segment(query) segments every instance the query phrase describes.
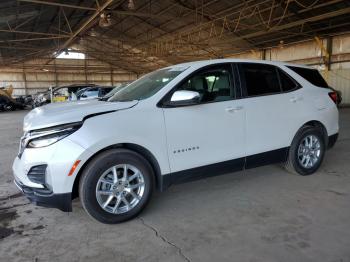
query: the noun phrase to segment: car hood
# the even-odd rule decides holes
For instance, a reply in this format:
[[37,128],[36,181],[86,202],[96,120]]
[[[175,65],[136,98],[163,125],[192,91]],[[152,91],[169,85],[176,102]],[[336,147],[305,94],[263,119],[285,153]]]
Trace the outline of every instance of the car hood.
[[97,114],[105,112],[114,111],[130,108],[136,105],[138,102],[137,100],[124,102],[107,102],[95,100],[91,100],[87,101],[80,101],[66,102],[54,103],[50,104],[40,107],[34,109],[27,114],[24,119],[23,129],[25,132],[31,130],[38,129],[69,123],[81,121],[88,115]]

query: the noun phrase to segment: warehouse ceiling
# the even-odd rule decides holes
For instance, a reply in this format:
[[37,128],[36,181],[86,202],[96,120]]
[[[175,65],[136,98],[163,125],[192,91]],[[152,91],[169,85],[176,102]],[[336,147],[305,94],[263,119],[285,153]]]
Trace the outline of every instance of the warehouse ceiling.
[[317,37],[324,37],[350,31],[350,1],[344,0],[248,0],[244,1],[232,0],[166,0],[160,1],[142,0],[25,0],[1,0],[0,5],[0,65],[16,65],[35,58],[40,58],[43,65],[51,63],[56,56],[63,51],[74,52],[83,52],[89,56],[108,63],[113,67],[140,74],[161,67],[186,61],[228,57],[241,52],[254,51],[277,46],[281,46]]

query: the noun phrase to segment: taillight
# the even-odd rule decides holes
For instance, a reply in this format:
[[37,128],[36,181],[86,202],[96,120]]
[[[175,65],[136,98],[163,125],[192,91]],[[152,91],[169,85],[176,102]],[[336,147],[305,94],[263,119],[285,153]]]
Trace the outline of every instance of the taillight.
[[329,92],[328,94],[329,96],[336,105],[337,103],[337,93],[335,92]]

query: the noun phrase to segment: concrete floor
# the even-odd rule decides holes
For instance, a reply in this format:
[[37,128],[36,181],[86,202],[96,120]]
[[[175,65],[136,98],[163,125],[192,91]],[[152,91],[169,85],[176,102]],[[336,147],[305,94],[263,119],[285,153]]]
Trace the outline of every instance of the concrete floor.
[[292,175],[277,166],[268,166],[171,187],[167,192],[155,195],[149,206],[138,218],[126,223],[117,225],[104,225],[90,219],[85,213],[78,200],[74,202],[72,213],[64,213],[58,210],[36,207],[29,203],[18,191],[12,183],[11,164],[17,152],[19,139],[22,133],[21,124],[25,112],[0,113],[0,261],[109,261],[178,261],[269,261],[318,261],[341,262],[350,261],[350,109],[341,109],[341,132],[339,140],[333,149],[328,151],[321,169],[313,176],[304,177]]

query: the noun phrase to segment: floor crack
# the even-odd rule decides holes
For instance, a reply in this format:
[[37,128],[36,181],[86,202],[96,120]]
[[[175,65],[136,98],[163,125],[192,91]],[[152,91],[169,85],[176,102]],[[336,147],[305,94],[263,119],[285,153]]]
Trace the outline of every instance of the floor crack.
[[175,244],[168,240],[162,235],[159,233],[157,229],[150,225],[146,223],[142,217],[138,217],[142,224],[153,231],[155,233],[156,237],[160,238],[162,241],[176,248],[177,249],[180,256],[183,257],[184,260],[188,262],[192,262],[191,261],[182,251],[182,249]]
[[344,193],[334,190],[327,190],[325,191],[330,192],[340,196],[346,195],[346,193]]
[[4,210],[8,210],[14,208],[24,206],[31,204],[30,202],[28,203],[24,203],[10,206],[0,207],[0,211]]
[[0,197],[0,201],[9,200],[20,197],[24,196],[23,195],[20,191],[19,193],[17,193],[3,197]]

